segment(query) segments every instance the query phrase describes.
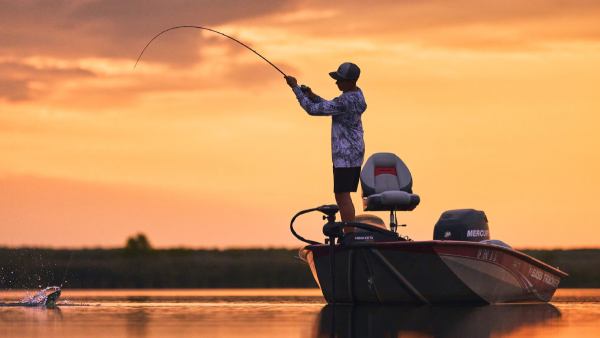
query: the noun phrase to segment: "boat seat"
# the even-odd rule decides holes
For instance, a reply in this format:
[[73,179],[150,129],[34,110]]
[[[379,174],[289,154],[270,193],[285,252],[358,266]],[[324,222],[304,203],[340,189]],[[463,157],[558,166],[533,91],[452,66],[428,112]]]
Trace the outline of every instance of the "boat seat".
[[412,211],[420,202],[420,197],[412,192],[412,177],[407,167],[399,157],[392,153],[376,153],[369,157],[362,169],[360,176],[364,211]]

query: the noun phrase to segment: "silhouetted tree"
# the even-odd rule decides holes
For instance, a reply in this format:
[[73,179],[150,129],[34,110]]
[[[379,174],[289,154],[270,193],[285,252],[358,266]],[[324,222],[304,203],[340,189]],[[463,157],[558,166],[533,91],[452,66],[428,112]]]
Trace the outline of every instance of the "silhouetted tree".
[[146,236],[140,233],[133,237],[129,237],[126,243],[124,250],[126,255],[135,255],[142,254],[150,252],[152,248]]

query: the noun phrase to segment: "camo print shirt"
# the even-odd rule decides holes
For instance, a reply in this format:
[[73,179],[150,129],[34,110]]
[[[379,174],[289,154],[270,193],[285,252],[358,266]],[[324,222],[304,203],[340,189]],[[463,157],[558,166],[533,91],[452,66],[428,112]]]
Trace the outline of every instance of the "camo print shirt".
[[363,94],[360,88],[355,92],[346,92],[331,101],[325,100],[318,96],[312,100],[305,95],[297,85],[293,90],[301,106],[309,115],[316,116],[331,116],[332,120],[331,143],[333,166],[337,168],[354,167],[361,167],[364,160],[365,146],[363,138],[364,131],[362,125],[361,116],[367,107]]

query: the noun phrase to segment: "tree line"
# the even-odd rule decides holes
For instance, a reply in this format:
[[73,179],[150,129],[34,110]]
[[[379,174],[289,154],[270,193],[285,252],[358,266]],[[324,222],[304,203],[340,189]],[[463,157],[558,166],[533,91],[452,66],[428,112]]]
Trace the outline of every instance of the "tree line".
[[[252,249],[198,250],[181,248],[169,249],[153,249],[144,235],[129,238],[125,247],[116,249],[85,249],[75,250],[28,248],[0,248],[0,287],[7,289],[28,289],[54,285],[72,288],[314,288],[318,287],[307,264],[298,258],[298,249]],[[600,288],[600,249],[579,249],[575,250],[520,250],[525,253],[546,263],[567,272],[570,276],[561,282],[560,288]]]

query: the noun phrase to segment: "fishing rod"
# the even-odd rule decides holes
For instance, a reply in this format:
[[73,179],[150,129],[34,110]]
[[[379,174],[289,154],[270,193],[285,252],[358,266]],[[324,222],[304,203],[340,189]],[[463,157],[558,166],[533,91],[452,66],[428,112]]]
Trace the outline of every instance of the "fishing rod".
[[221,32],[208,28],[197,26],[193,26],[185,25],[183,26],[179,26],[170,28],[163,31],[150,40],[150,41],[145,47],[142,51],[135,64],[134,69],[137,65],[144,52],[152,42],[162,34],[171,30],[182,28],[190,28],[206,30],[219,34],[228,38],[240,44],[253,52],[267,62],[285,77],[288,76],[283,72],[276,66],[260,54],[253,49],[243,43],[232,37]]

